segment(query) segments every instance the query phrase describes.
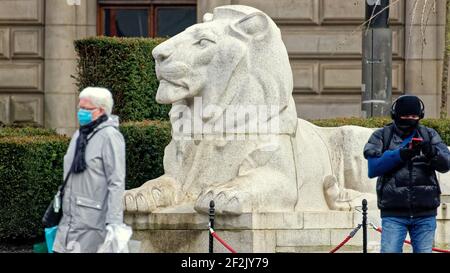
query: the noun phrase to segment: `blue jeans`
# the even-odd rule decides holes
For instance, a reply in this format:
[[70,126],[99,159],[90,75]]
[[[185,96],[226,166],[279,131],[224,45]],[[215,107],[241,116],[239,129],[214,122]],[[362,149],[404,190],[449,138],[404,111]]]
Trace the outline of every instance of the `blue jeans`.
[[406,238],[407,232],[409,232],[414,253],[431,253],[435,235],[436,223],[436,219],[435,215],[430,217],[420,217],[416,218],[402,217],[382,217],[382,224],[381,247],[381,253],[402,253],[404,241]]

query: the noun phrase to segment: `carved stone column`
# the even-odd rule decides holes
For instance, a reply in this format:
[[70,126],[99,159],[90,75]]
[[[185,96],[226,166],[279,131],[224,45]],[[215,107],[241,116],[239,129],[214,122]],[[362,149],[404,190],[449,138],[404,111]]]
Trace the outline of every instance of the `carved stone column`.
[[[440,90],[442,74],[442,64],[444,49],[444,39],[445,9],[445,1],[436,1],[436,7],[432,1],[406,1],[405,52],[405,91],[419,96],[423,99],[426,109],[426,117],[439,117],[439,110]],[[424,7],[425,3],[429,4]],[[415,2],[418,2],[416,7]]]
[[45,123],[46,127],[56,128],[59,133],[71,135],[77,129],[76,112],[77,97],[78,93],[74,80],[70,75],[75,75],[76,69],[76,54],[74,49],[73,42],[77,39],[96,35],[96,1],[88,0],[83,0],[79,1],[79,5],[69,5],[77,1],[47,0],[45,8],[46,12],[45,39]]

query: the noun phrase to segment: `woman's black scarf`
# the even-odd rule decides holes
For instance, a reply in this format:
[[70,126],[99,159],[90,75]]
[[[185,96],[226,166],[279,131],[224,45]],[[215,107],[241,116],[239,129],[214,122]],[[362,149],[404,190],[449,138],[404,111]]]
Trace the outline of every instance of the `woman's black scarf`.
[[107,115],[102,115],[94,121],[84,126],[81,126],[79,130],[79,135],[77,140],[76,145],[75,153],[72,166],[72,173],[81,173],[87,168],[85,158],[85,153],[88,142],[88,135],[92,133],[94,129],[104,122],[108,119]]

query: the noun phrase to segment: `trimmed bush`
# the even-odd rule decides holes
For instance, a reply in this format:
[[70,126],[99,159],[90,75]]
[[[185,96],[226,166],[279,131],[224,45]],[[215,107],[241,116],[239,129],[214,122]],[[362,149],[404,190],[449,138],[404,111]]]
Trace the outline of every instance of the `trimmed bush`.
[[120,129],[125,138],[126,146],[127,181],[126,188],[129,189],[138,187],[148,180],[159,177],[164,173],[163,164],[164,148],[167,146],[171,139],[171,127],[169,122],[163,121],[146,121],[142,122],[131,122],[122,124]]
[[[43,231],[41,224],[41,218],[58,187],[63,181],[63,158],[68,147],[70,138],[59,136],[52,130],[32,128],[1,128],[0,133],[0,241],[22,239],[26,240],[38,238],[42,239]],[[170,123],[165,121],[127,122],[121,125],[120,130],[124,136],[126,143],[126,158],[127,170],[126,185],[127,189],[138,187],[150,179],[158,177],[164,173],[162,163],[165,147],[171,139],[171,130]]]
[[42,235],[43,231],[41,224],[41,218],[63,178],[63,158],[66,151],[69,139],[62,136],[40,136],[20,137],[17,136],[13,137],[4,137],[0,138],[0,198],[1,202],[0,209],[0,240],[25,239],[32,239]]
[[24,136],[22,137],[31,136],[48,136],[57,135],[56,131],[52,129],[38,128],[27,127],[25,128],[20,128],[6,127],[0,129],[0,138],[5,137],[11,137],[18,136],[16,137]]
[[134,38],[95,37],[74,41],[75,49],[78,55],[77,75],[74,77],[77,82],[77,86],[80,91],[86,87],[91,86],[104,87],[109,89],[113,94],[115,105],[113,111],[116,114],[124,121],[136,121],[160,119],[167,120],[170,106],[156,103],[155,98],[158,85],[158,81],[155,73],[154,60],[151,53],[154,48],[164,39]]
[[392,121],[391,119],[386,117],[376,118],[370,118],[366,119],[354,117],[351,117],[347,118],[324,119],[310,120],[309,121],[318,126],[323,127],[337,127],[347,125],[352,125],[364,127],[369,128],[380,128],[389,123]]
[[424,125],[434,129],[439,133],[443,141],[449,146],[450,146],[450,119],[424,119],[421,123]]
[[[333,119],[315,120],[311,120],[312,123],[318,126],[325,127],[335,127],[347,125],[352,125],[370,128],[380,128],[389,123],[393,121],[389,118],[385,117],[379,118],[372,118],[366,119],[353,117],[351,118],[341,118]],[[420,123],[428,127],[435,129],[440,135],[446,145],[450,145],[450,119],[423,119]]]

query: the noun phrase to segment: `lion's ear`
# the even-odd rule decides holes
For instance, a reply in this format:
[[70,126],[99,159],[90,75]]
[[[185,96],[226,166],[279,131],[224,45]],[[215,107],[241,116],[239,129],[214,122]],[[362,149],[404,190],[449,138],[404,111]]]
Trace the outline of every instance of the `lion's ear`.
[[203,17],[203,22],[208,22],[213,21],[214,17],[214,15],[210,13],[205,13]]
[[233,27],[234,30],[239,33],[245,37],[251,37],[254,39],[259,40],[263,39],[266,35],[268,31],[269,27],[269,21],[266,15],[260,12],[256,12],[251,14],[250,14],[238,21]]

